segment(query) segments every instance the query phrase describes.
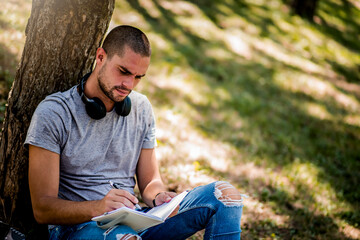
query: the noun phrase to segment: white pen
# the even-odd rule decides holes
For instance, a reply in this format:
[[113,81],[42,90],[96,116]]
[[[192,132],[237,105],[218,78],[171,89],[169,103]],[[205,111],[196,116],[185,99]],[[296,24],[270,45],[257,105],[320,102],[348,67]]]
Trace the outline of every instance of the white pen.
[[[114,183],[113,181],[109,180],[109,182],[110,186],[114,189],[122,189],[124,186],[123,185],[118,183]],[[135,209],[137,210],[141,210],[143,208],[139,207],[141,206],[137,204],[133,204],[135,205]]]

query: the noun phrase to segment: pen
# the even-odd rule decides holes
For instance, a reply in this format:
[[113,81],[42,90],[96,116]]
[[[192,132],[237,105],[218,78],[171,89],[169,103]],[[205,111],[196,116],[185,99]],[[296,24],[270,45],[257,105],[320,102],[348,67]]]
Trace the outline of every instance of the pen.
[[[125,186],[122,186],[124,185],[118,183],[114,183],[113,181],[109,180],[109,183],[112,188],[116,189],[120,189]],[[135,209],[137,210],[141,210],[142,208],[137,204],[135,204]]]

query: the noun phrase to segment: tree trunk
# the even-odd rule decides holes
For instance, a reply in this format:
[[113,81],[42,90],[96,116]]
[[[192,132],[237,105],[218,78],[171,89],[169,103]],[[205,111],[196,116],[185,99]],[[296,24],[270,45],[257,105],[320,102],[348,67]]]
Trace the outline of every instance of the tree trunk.
[[38,228],[33,216],[28,186],[28,151],[23,145],[33,112],[40,101],[49,94],[67,89],[76,84],[78,79],[84,74],[90,70],[95,58],[95,54],[108,27],[114,8],[114,0],[90,0],[86,1],[78,0],[33,0],[31,14],[26,29],[26,41],[21,61],[11,90],[9,94],[0,147],[0,220],[29,235],[33,230]]
[[308,21],[313,21],[313,17],[314,17],[316,11],[317,5],[318,0],[292,0],[291,5],[292,8],[294,12],[303,18],[310,20]]

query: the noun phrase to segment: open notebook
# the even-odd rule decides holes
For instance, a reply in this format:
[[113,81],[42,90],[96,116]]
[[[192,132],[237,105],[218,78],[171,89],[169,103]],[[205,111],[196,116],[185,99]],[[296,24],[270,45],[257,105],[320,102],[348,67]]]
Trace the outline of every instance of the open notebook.
[[105,213],[102,215],[92,218],[92,220],[97,222],[97,225],[101,228],[106,229],[113,226],[117,224],[126,225],[138,232],[142,231],[148,228],[159,224],[165,221],[168,217],[176,208],[187,194],[189,192],[185,191],[175,197],[169,202],[153,208],[146,213],[139,211],[134,210],[126,207],[122,207],[113,211]]

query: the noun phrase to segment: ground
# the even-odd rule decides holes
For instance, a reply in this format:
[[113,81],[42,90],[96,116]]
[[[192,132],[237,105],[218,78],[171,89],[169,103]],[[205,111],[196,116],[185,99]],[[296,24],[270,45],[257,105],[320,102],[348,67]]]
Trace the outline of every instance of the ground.
[[[145,0],[131,1],[117,0],[111,25],[124,24],[136,25],[146,32],[151,42],[153,51],[151,68],[137,90],[147,95],[154,107],[158,128],[157,132],[158,142],[157,154],[164,180],[172,190],[180,191],[216,180],[229,180],[240,192],[250,196],[245,201],[242,223],[242,239],[360,239],[359,184],[360,157],[358,149],[360,142],[360,44],[359,40],[360,18],[360,4],[354,0],[320,0],[314,21],[304,20],[293,14],[285,1],[278,0],[238,1],[181,1]],[[25,39],[24,32],[31,5],[30,0],[6,0],[0,12],[0,118],[2,118],[9,88],[14,78]],[[201,232],[190,239],[201,239]]]

